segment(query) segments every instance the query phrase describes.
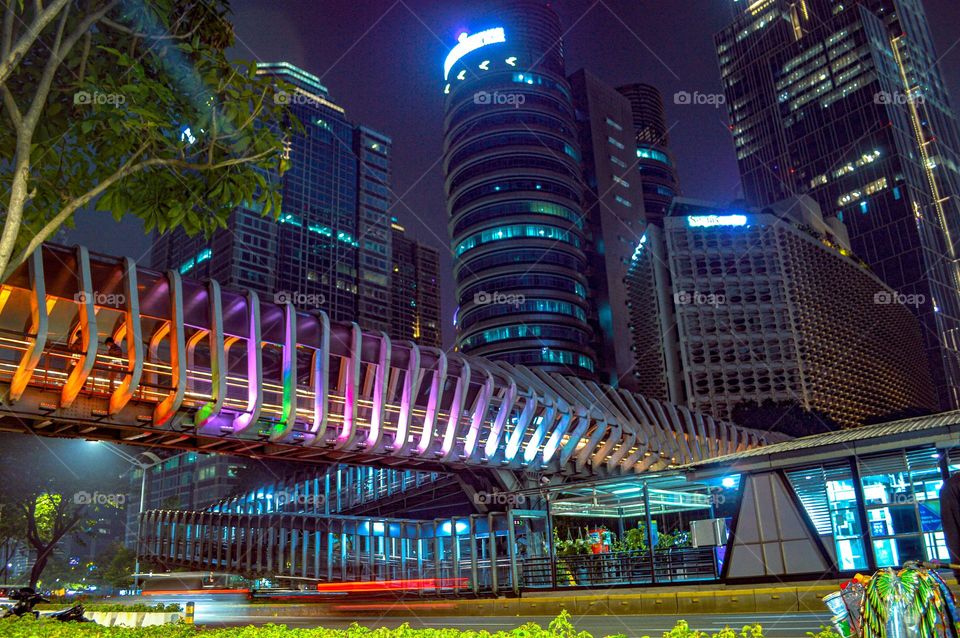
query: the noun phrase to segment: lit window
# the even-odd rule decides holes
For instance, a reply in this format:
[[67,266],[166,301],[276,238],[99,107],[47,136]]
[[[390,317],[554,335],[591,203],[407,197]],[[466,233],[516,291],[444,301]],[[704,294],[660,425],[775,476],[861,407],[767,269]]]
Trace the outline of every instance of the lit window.
[[632,207],[632,203],[624,198],[618,195],[616,197],[615,195],[615,200],[626,207]]
[[623,144],[614,138],[612,137],[608,137],[608,142],[616,147],[621,150],[625,148]]
[[622,131],[623,127],[619,124],[610,118],[608,116],[606,119],[606,123],[613,128],[618,131]]

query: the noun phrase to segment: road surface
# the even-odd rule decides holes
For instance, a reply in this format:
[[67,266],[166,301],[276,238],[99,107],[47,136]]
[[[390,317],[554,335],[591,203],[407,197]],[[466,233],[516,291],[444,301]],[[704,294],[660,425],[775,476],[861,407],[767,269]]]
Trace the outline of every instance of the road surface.
[[[399,626],[405,622],[416,628],[437,628],[448,627],[479,631],[509,630],[527,622],[535,622],[545,627],[554,617],[547,616],[510,617],[506,616],[431,616],[385,617],[366,611],[354,616],[341,615],[326,617],[280,616],[270,617],[253,615],[249,605],[243,597],[222,595],[194,595],[189,597],[177,596],[152,596],[145,598],[144,602],[184,603],[188,598],[196,603],[196,623],[207,626],[227,626],[258,625],[270,623],[287,625],[293,627],[313,627],[344,628],[355,622],[371,628]],[[830,616],[825,609],[823,614],[686,614],[685,618],[695,630],[714,633],[727,626],[739,630],[743,625],[757,623],[762,624],[765,638],[806,638],[806,632],[817,632],[820,626],[828,624]],[[572,619],[577,631],[587,631],[597,638],[621,634],[631,638],[657,638],[674,627],[678,618],[674,616],[622,616],[580,616]]]

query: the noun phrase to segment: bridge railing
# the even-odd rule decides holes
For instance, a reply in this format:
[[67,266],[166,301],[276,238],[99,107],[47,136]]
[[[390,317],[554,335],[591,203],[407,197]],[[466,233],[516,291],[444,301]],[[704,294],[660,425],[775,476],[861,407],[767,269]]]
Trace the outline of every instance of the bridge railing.
[[[225,291],[215,281],[199,282],[182,278],[177,271],[161,273],[137,267],[131,260],[90,254],[86,249],[44,245],[0,287],[0,376],[11,416],[21,425],[57,423],[56,435],[124,440],[144,444],[327,461],[381,463],[433,469],[469,466],[607,475],[664,468],[760,445],[767,435],[592,381],[391,340],[386,334],[332,321],[322,311],[300,312],[290,303],[266,303],[253,291]],[[101,350],[107,336],[122,346],[118,357]],[[31,430],[45,435],[44,424]]]

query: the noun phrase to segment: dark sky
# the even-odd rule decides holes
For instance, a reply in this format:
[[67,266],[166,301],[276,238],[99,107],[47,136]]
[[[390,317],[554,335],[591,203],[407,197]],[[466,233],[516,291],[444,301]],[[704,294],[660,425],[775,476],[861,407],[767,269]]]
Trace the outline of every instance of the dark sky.
[[[442,62],[457,34],[468,26],[462,18],[480,10],[484,3],[476,0],[232,0],[237,38],[234,57],[269,61],[286,60],[318,75],[351,119],[389,135],[394,141],[394,190],[398,199],[396,214],[414,236],[441,249],[447,343],[452,339],[452,279],[440,161],[442,137]],[[719,93],[720,83],[712,36],[730,20],[728,0],[560,0],[554,4],[563,19],[568,73],[585,66],[611,85],[642,81],[658,85],[666,98],[668,123],[685,195],[726,202],[739,196],[739,181],[724,109],[673,105],[671,96],[678,91]],[[960,98],[960,36],[960,4],[955,0],[924,0],[943,68],[955,102]],[[115,226],[109,218],[87,214],[80,217],[72,239],[98,250],[140,258],[149,249],[149,240],[129,221]],[[106,224],[117,232],[103,232]]]

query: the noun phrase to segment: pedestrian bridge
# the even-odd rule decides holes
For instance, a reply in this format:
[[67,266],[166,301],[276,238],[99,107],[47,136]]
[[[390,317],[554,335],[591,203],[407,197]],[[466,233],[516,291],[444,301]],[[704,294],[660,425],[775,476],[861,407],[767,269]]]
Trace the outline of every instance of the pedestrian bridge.
[[[322,310],[303,311],[259,297],[254,291],[225,291],[214,281],[202,282],[138,267],[131,259],[90,254],[86,248],[44,245],[0,287],[0,430],[302,461],[387,465],[415,469],[447,470],[469,467],[584,475],[635,473],[691,463],[764,444],[771,435],[739,427],[675,406],[590,381],[395,341],[382,332],[365,331],[355,323],[332,322]],[[100,343],[111,336],[122,348],[109,354]]]

